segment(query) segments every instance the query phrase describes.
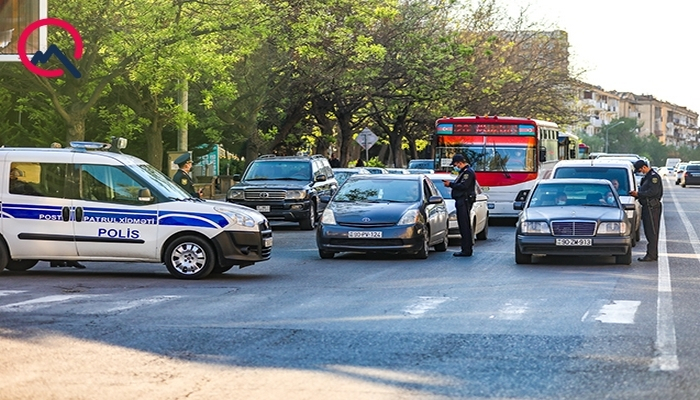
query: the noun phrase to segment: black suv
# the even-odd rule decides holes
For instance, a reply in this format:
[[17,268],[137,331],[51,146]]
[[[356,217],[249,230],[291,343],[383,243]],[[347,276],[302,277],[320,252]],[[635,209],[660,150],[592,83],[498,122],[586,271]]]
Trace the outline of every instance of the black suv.
[[332,196],[338,188],[338,184],[327,159],[321,155],[305,156],[286,156],[264,155],[252,162],[241,177],[234,174],[234,180],[241,180],[229,189],[227,196],[227,201],[253,208],[265,215],[269,220],[275,220],[298,221],[302,230],[311,230],[315,228],[318,217],[323,211],[327,203],[322,203],[319,198],[324,195]]

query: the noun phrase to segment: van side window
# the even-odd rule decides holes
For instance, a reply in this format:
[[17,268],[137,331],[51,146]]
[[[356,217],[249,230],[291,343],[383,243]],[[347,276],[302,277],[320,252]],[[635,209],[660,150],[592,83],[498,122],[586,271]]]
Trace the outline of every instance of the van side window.
[[95,201],[124,204],[141,205],[145,203],[138,201],[138,191],[145,186],[130,176],[122,169],[116,166],[98,165],[84,165],[76,166],[76,173],[79,181],[77,198],[89,201]]
[[52,163],[43,163],[13,162],[10,167],[9,182],[9,189],[10,193],[15,194],[64,198],[65,196],[66,178],[66,164]]

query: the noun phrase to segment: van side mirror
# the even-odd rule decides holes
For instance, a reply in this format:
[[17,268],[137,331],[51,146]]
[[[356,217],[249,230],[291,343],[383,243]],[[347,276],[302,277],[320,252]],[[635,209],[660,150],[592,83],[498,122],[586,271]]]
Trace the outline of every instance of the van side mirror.
[[147,188],[143,188],[138,190],[138,200],[141,202],[149,202],[153,200],[153,198],[149,189]]
[[241,179],[241,175],[239,174],[234,174],[232,177],[233,180],[236,181],[240,181]]
[[317,182],[323,182],[327,180],[327,176],[324,174],[318,174],[315,180]]

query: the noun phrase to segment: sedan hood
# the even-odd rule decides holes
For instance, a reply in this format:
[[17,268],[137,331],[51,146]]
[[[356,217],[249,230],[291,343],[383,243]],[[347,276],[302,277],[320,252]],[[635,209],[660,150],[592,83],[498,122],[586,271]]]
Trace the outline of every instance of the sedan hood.
[[524,217],[528,220],[552,220],[575,219],[602,220],[613,221],[621,221],[625,218],[623,210],[618,208],[599,206],[552,206],[550,207],[537,207],[529,208],[524,211]]
[[329,206],[333,212],[337,223],[374,225],[377,224],[396,224],[407,210],[413,208],[417,208],[417,203],[394,203],[384,202],[378,203],[360,202],[354,203],[336,202],[331,202]]

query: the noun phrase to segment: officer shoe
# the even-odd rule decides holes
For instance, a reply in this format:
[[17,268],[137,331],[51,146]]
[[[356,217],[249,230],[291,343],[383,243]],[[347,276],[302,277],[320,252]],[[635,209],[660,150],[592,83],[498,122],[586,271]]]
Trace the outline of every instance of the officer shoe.
[[657,261],[657,258],[653,258],[648,256],[646,256],[638,258],[638,261],[643,262]]
[[453,253],[453,256],[458,257],[471,257],[472,255],[472,253],[470,251],[469,253],[463,252],[460,251],[460,252]]

